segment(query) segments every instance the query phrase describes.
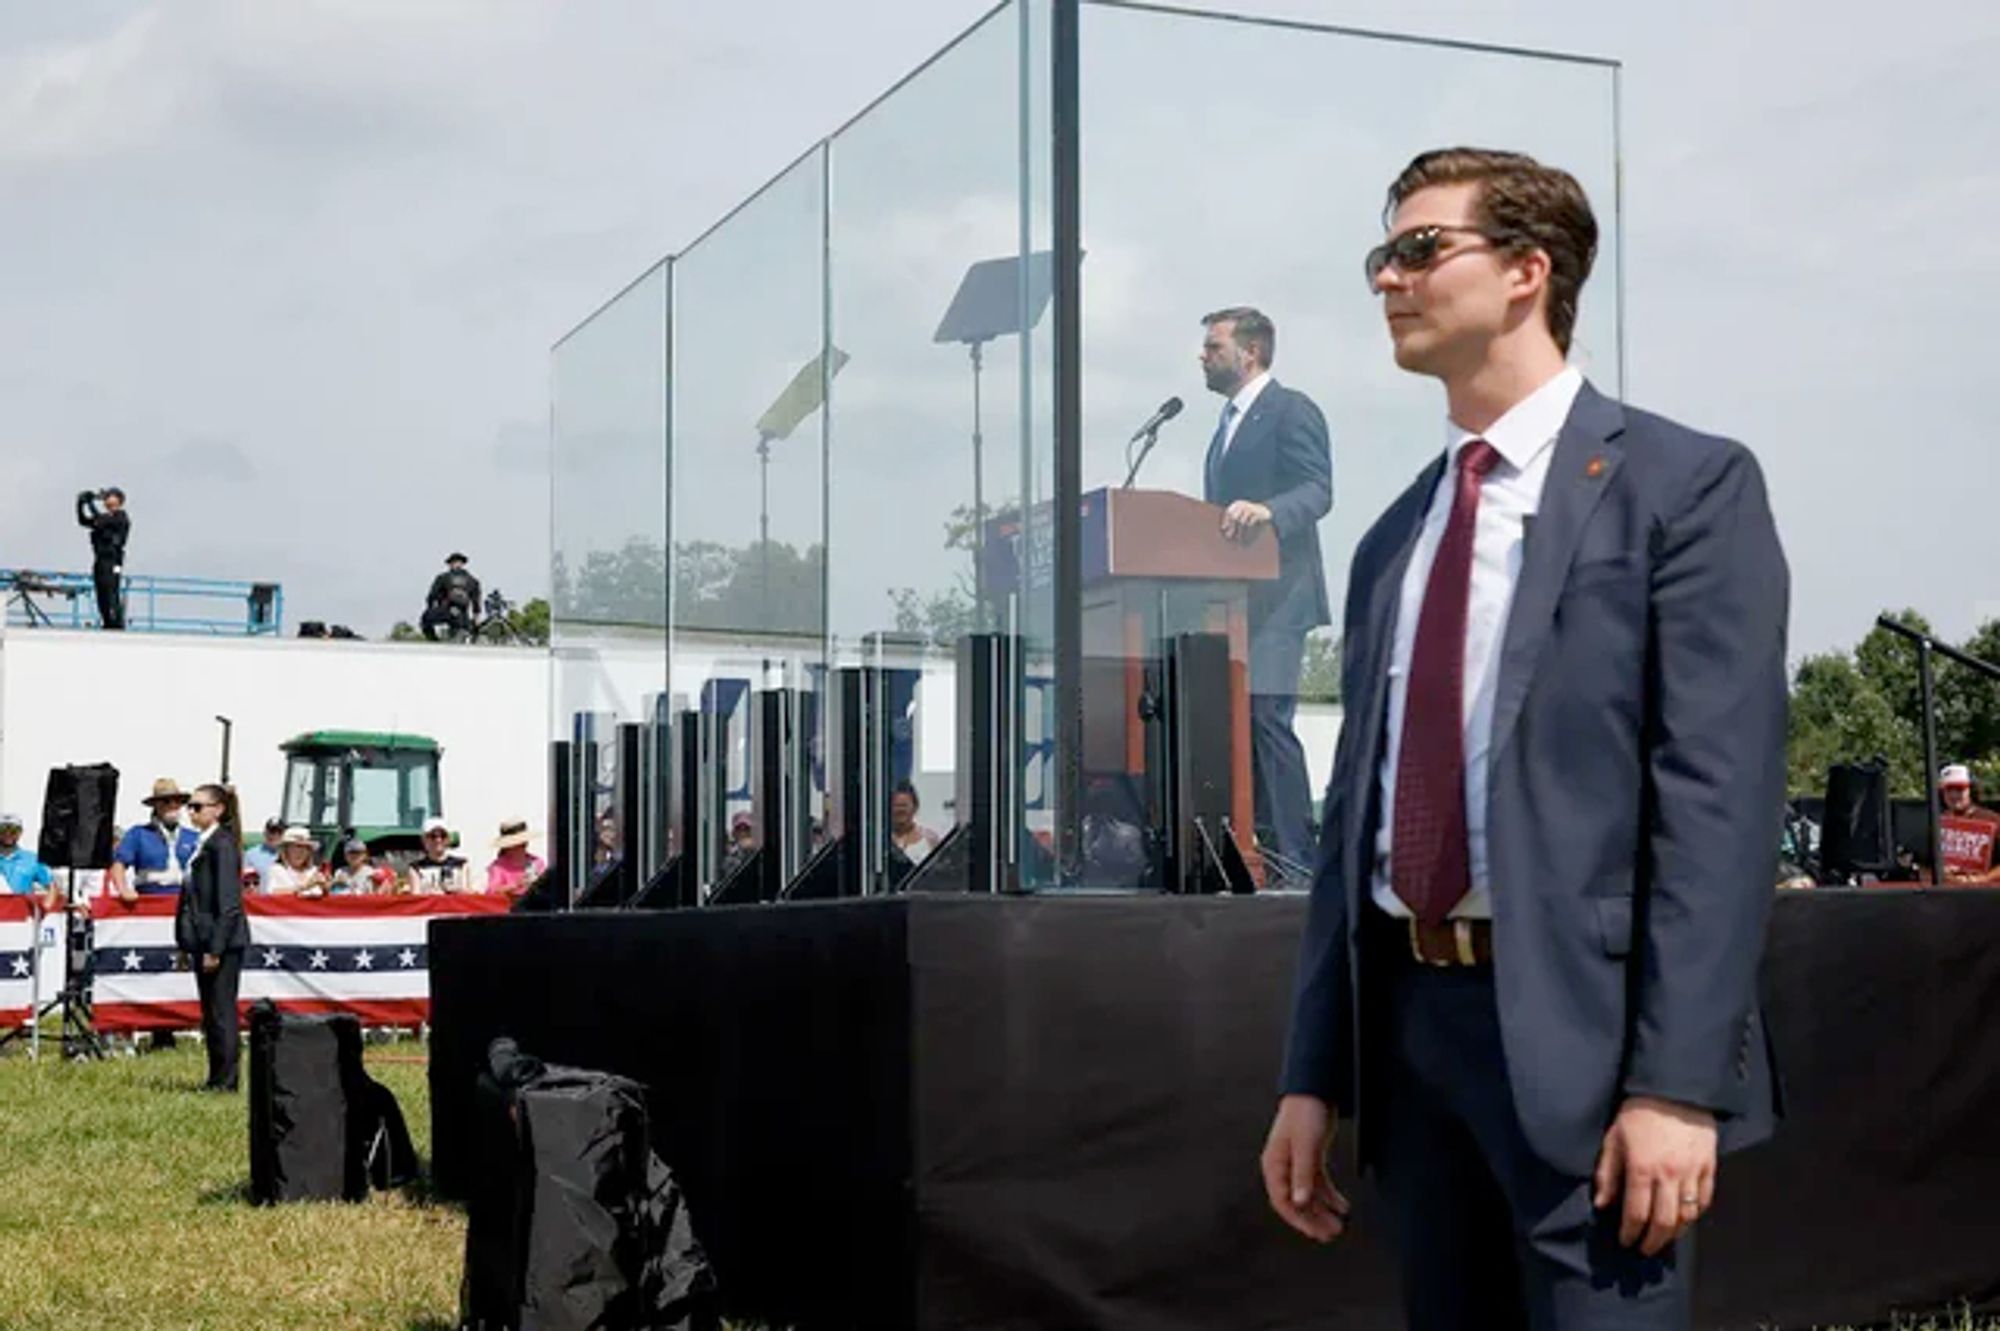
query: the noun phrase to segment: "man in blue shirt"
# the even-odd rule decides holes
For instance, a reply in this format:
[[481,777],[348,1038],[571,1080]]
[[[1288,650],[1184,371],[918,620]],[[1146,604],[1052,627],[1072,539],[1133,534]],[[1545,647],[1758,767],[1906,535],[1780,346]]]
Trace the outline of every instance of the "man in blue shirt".
[[286,825],[282,818],[274,817],[266,821],[262,843],[245,851],[242,857],[246,885],[254,873],[257,891],[268,890],[264,878],[278,859],[278,851]]
[[53,895],[53,877],[49,868],[41,863],[35,852],[19,846],[24,824],[18,814],[0,813],[0,879],[4,879],[6,889],[18,894],[38,893],[43,897],[45,909]]
[[178,893],[199,841],[199,833],[180,824],[180,816],[189,798],[173,778],[162,778],[153,783],[152,794],[143,802],[153,811],[150,823],[129,828],[117,846],[107,875],[108,889],[125,901],[135,900],[139,894],[160,895]]

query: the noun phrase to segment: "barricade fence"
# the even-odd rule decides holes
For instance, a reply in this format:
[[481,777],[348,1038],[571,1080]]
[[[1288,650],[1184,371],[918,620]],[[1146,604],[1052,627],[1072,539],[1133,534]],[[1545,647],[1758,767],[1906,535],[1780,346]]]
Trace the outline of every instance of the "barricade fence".
[[[429,1021],[429,920],[506,913],[510,898],[469,894],[433,896],[381,895],[313,899],[254,897],[244,899],[251,940],[245,953],[239,997],[240,1010],[268,998],[282,1010],[301,1013],[350,1013],[365,1025],[417,1027]],[[162,894],[127,903],[106,895],[91,898],[94,1028],[101,1034],[193,1029],[200,1024],[195,975],[172,938],[176,897]],[[33,1011],[35,918],[29,897],[0,895],[0,1028],[15,1028],[28,1021]],[[44,975],[40,998],[46,1002],[61,979]]]

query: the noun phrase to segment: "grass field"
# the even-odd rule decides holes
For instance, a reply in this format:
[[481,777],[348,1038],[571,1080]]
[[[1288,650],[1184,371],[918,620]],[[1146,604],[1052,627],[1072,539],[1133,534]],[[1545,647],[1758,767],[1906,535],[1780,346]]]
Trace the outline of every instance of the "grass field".
[[[199,1045],[186,1040],[179,1049],[88,1064],[60,1064],[52,1055],[35,1064],[11,1049],[0,1060],[0,1252],[0,1331],[291,1331],[447,1331],[454,1326],[464,1239],[463,1213],[422,1196],[378,1194],[359,1205],[297,1204],[262,1209],[247,1203],[247,1107],[245,1098],[196,1092],[205,1068]],[[425,1162],[429,1157],[428,1092],[419,1044],[368,1046],[368,1070],[396,1093]],[[1902,1323],[1906,1331],[2000,1331],[2000,1323],[1955,1317]]]
[[[379,1194],[358,1205],[316,1204],[258,1208],[249,1204],[246,1098],[196,1092],[206,1068],[200,1046],[184,1040],[180,1048],[91,1064],[34,1063],[12,1052],[0,1061],[0,1181],[0,1331],[153,1331],[270,1331],[287,1328],[365,1331],[446,1331],[455,1324],[464,1235],[462,1212],[399,1195]],[[421,1045],[369,1046],[368,1070],[396,1093],[423,1158],[428,1159],[429,1115],[424,1066],[385,1058],[421,1055]]]

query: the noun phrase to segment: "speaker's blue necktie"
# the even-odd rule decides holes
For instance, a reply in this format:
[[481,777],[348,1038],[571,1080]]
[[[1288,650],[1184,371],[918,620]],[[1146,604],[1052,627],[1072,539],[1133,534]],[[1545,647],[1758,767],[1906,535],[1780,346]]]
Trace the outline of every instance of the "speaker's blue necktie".
[[1207,455],[1205,482],[1209,500],[1213,502],[1219,487],[1219,476],[1230,428],[1238,409],[1233,399],[1225,403],[1218,426],[1212,438]]

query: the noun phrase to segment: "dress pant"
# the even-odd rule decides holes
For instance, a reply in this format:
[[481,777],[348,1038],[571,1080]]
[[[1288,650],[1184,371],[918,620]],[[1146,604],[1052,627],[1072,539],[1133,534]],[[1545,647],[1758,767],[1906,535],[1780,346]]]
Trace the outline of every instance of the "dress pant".
[[239,1041],[238,996],[243,957],[241,948],[220,953],[220,964],[213,973],[202,971],[200,956],[193,957],[201,1009],[201,1022],[208,1060],[207,1088],[234,1090],[238,1087]]
[[1592,1208],[1592,1180],[1568,1176],[1542,1161],[1524,1137],[1508,1082],[1491,968],[1426,967],[1395,946],[1401,930],[1371,910],[1374,938],[1369,965],[1383,976],[1384,1015],[1391,1023],[1380,1043],[1382,1097],[1372,1109],[1376,1171],[1400,1262],[1401,1285],[1411,1331],[1584,1331],[1594,1328],[1681,1331],[1690,1326],[1691,1236],[1653,1259],[1617,1244],[1618,1204],[1601,1213]]
[[92,576],[101,625],[104,629],[121,630],[125,627],[125,621],[121,574],[117,565],[101,560],[93,562]]
[[1304,887],[1313,868],[1312,819],[1306,756],[1294,728],[1297,693],[1279,694],[1252,693],[1250,700],[1251,747],[1254,817],[1261,845],[1283,858],[1285,875],[1292,878],[1296,886]]
[[1250,725],[1253,813],[1260,846],[1283,860],[1283,865],[1267,864],[1273,886],[1291,878],[1290,886],[1306,887],[1314,866],[1314,825],[1305,752],[1294,728],[1306,637],[1305,630],[1266,622],[1253,626],[1249,644]]

